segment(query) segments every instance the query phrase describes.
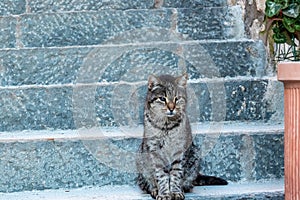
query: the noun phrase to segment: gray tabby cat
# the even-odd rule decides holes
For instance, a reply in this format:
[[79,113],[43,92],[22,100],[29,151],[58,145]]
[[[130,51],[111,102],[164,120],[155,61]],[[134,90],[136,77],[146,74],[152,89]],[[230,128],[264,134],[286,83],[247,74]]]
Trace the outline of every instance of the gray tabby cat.
[[184,192],[190,192],[195,185],[226,185],[228,182],[220,178],[210,176],[206,176],[199,174],[199,163],[200,159],[198,150],[193,143],[190,125],[186,112],[187,100],[186,88],[188,76],[185,74],[178,77],[174,77],[167,75],[163,75],[158,77],[150,75],[148,81],[148,90],[146,98],[144,116],[144,133],[137,160],[137,168],[139,173],[138,180],[138,184],[142,190],[150,194],[154,199],[161,200],[184,200]]

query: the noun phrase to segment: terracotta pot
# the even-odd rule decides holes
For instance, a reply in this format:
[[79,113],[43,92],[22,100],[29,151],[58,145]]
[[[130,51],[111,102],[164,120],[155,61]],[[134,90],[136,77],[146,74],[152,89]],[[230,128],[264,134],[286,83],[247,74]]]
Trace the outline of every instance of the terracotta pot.
[[278,80],[284,82],[284,101],[285,123],[284,144],[284,148],[285,186],[285,199],[290,200],[300,200],[300,62],[283,62],[278,65]]

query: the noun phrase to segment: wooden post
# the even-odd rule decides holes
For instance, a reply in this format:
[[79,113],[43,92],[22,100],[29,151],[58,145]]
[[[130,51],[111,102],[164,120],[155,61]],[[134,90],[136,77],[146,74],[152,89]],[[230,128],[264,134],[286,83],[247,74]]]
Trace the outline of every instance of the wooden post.
[[278,64],[278,79],[284,83],[284,107],[285,117],[284,115],[285,122],[284,145],[284,159],[285,181],[285,200],[300,200],[300,62],[286,62]]

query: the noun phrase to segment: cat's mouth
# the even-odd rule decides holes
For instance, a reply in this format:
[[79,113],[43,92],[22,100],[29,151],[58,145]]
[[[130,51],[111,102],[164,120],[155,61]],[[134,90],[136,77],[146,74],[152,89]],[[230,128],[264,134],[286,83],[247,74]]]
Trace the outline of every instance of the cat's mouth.
[[176,115],[176,111],[175,110],[171,111],[169,109],[166,113],[166,116],[170,118],[174,117]]

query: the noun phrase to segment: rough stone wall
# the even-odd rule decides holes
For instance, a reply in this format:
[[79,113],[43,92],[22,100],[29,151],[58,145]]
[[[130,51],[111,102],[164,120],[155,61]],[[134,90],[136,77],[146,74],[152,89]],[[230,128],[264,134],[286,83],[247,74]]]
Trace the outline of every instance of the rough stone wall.
[[[244,23],[245,37],[256,40],[262,40],[262,37],[261,32],[265,30],[264,20],[264,16],[265,4],[266,0],[228,0],[228,4],[231,5],[238,5],[242,7],[242,12]],[[268,46],[271,44],[266,44],[266,51],[267,55],[266,59],[267,59],[266,73],[271,76],[276,76],[277,69],[277,65],[275,61],[274,62],[273,47]]]
[[260,39],[260,33],[264,28],[264,23],[263,25],[264,18],[265,0],[228,0],[228,4],[231,5],[240,5],[243,9],[243,17],[245,24],[245,33],[248,38],[255,39]]

